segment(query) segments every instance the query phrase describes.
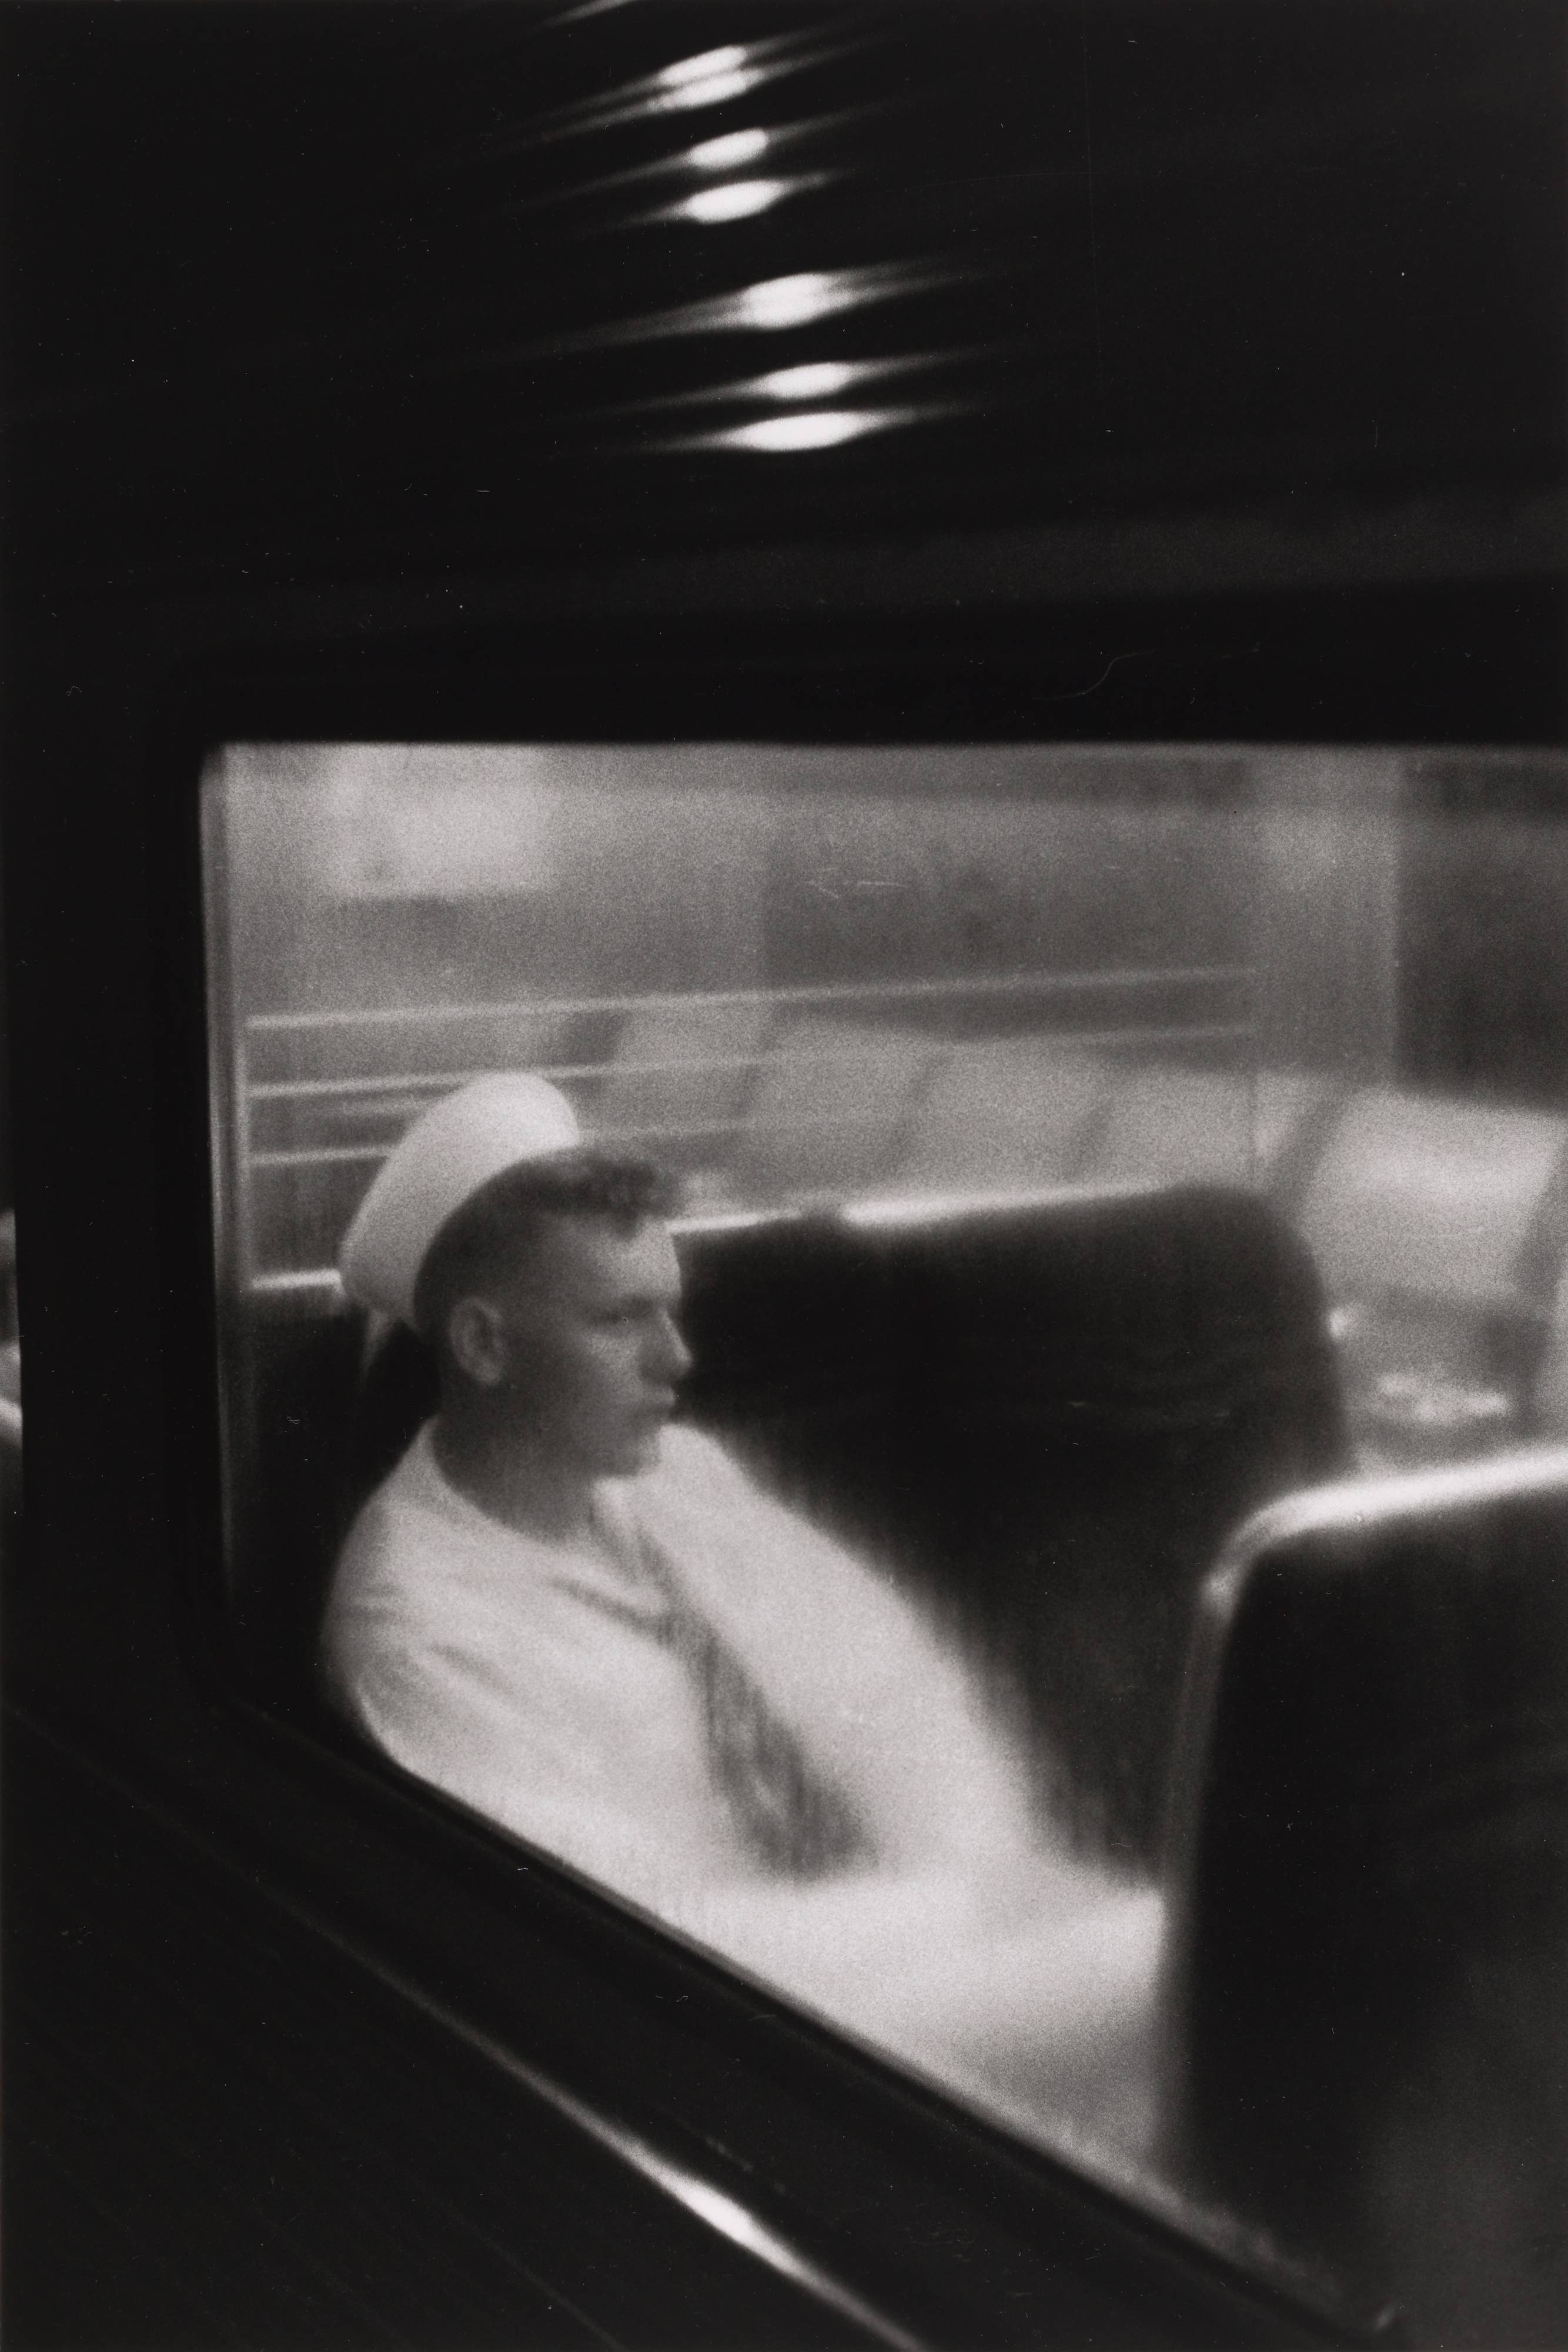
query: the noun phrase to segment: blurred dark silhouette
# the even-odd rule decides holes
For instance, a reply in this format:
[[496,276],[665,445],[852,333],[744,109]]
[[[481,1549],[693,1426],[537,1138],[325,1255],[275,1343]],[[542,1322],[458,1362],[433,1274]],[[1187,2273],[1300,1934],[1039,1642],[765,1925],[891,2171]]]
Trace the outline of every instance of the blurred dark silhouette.
[[1344,1460],[1344,1432],[1321,1296],[1309,1255],[1266,1204],[1242,1192],[1198,1189],[951,1214],[939,1221],[861,1229],[826,1221],[708,1236],[690,1255],[685,1329],[696,1360],[687,1397],[692,1415],[737,1445],[789,1499],[868,1552],[934,1605],[1000,1697],[1011,1697],[1041,1758],[1051,1798],[1096,1852],[1151,1863],[1157,1845],[1169,1746],[1194,1596],[1228,1530],[1266,1498],[1333,1473]]
[[1177,1763],[1169,1859],[1174,1900],[1164,2153],[1180,2179],[1400,2305],[1415,2341],[1469,2346],[1559,2346],[1568,2339],[1568,1453],[1556,1452],[1354,1491],[1285,1507],[1292,1521],[1206,1593]]

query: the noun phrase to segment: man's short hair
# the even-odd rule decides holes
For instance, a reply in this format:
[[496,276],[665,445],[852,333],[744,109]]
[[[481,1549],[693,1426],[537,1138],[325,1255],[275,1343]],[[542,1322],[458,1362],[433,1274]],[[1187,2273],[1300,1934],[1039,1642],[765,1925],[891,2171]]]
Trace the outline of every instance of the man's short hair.
[[505,1170],[465,1201],[438,1231],[422,1264],[413,1291],[413,1328],[428,1341],[438,1345],[451,1307],[503,1267],[514,1267],[525,1260],[538,1243],[545,1216],[565,1216],[601,1220],[628,1238],[647,1218],[671,1216],[680,1205],[680,1182],[673,1172],[645,1159],[585,1147]]

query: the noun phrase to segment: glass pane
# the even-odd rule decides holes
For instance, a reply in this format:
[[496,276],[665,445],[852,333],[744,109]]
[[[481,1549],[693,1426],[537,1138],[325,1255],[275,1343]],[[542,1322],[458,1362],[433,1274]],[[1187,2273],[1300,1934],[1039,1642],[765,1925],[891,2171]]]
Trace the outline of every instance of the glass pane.
[[[1558,760],[1254,748],[232,745],[205,783],[232,1601],[246,1654],[278,1705],[334,1705],[406,1768],[1167,2213],[1186,2194],[1159,2086],[1172,2078],[1161,1945],[1171,1895],[1164,1828],[1199,1591],[1228,1537],[1253,1508],[1321,1480],[1458,1463],[1568,1432],[1568,853]],[[1187,2200],[1186,2225],[1261,2263],[1259,2216]]]

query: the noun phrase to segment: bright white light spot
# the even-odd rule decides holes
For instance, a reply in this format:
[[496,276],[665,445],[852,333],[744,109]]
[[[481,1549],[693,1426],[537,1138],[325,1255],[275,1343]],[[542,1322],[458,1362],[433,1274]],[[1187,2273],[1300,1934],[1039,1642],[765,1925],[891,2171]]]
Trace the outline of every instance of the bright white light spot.
[[720,172],[748,164],[766,152],[770,142],[768,133],[760,127],[722,135],[699,143],[689,150],[685,160],[692,167],[703,172]]
[[732,298],[735,324],[775,330],[807,323],[842,308],[854,299],[855,289],[846,272],[806,272],[757,283]]
[[747,217],[768,209],[788,193],[789,183],[781,180],[754,180],[731,183],[699,192],[673,208],[675,215],[704,224],[717,224]]
[[909,1226],[947,1222],[956,1215],[999,1213],[1031,1206],[1060,1205],[1107,1196],[1129,1197],[1158,1189],[1146,1180],[1115,1179],[1103,1184],[1071,1183],[1044,1187],[1014,1188],[999,1187],[990,1191],[920,1195],[873,1196],[844,1204],[839,1212],[843,1223],[864,1228]]
[[656,103],[663,110],[694,110],[742,95],[753,89],[764,77],[758,68],[745,68],[716,75],[665,91]]
[[748,51],[743,45],[729,45],[681,60],[662,69],[654,78],[657,84],[665,89],[674,89],[715,77],[726,75],[745,64]]
[[887,420],[876,413],[829,410],[772,418],[738,427],[717,437],[726,446],[773,453],[784,453],[837,446],[876,429]]
[[843,391],[866,371],[847,363],[818,362],[772,372],[756,380],[756,390],[764,397],[789,401],[827,398]]

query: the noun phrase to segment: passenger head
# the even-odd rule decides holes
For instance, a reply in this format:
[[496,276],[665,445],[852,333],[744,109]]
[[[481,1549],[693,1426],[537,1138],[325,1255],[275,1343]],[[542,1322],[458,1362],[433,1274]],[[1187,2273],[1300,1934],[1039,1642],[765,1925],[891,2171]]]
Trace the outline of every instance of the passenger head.
[[411,1325],[434,1346],[440,1364],[443,1419],[526,1445],[545,1467],[591,1477],[632,1470],[650,1459],[688,1359],[674,1323],[680,1276],[664,1220],[676,1204],[675,1181],[651,1163],[586,1146],[568,1100],[540,1078],[519,1076],[482,1079],[446,1097],[407,1131],[377,1176],[346,1236],[339,1264],[350,1297]]
[[438,1234],[419,1273],[414,1299],[414,1325],[437,1350],[444,1410],[503,1424],[558,1468],[587,1477],[630,1474],[651,1461],[689,1360],[677,1324],[681,1276],[664,1220],[674,1205],[675,1187],[667,1173],[643,1162],[585,1150],[505,1172],[459,1209]]

